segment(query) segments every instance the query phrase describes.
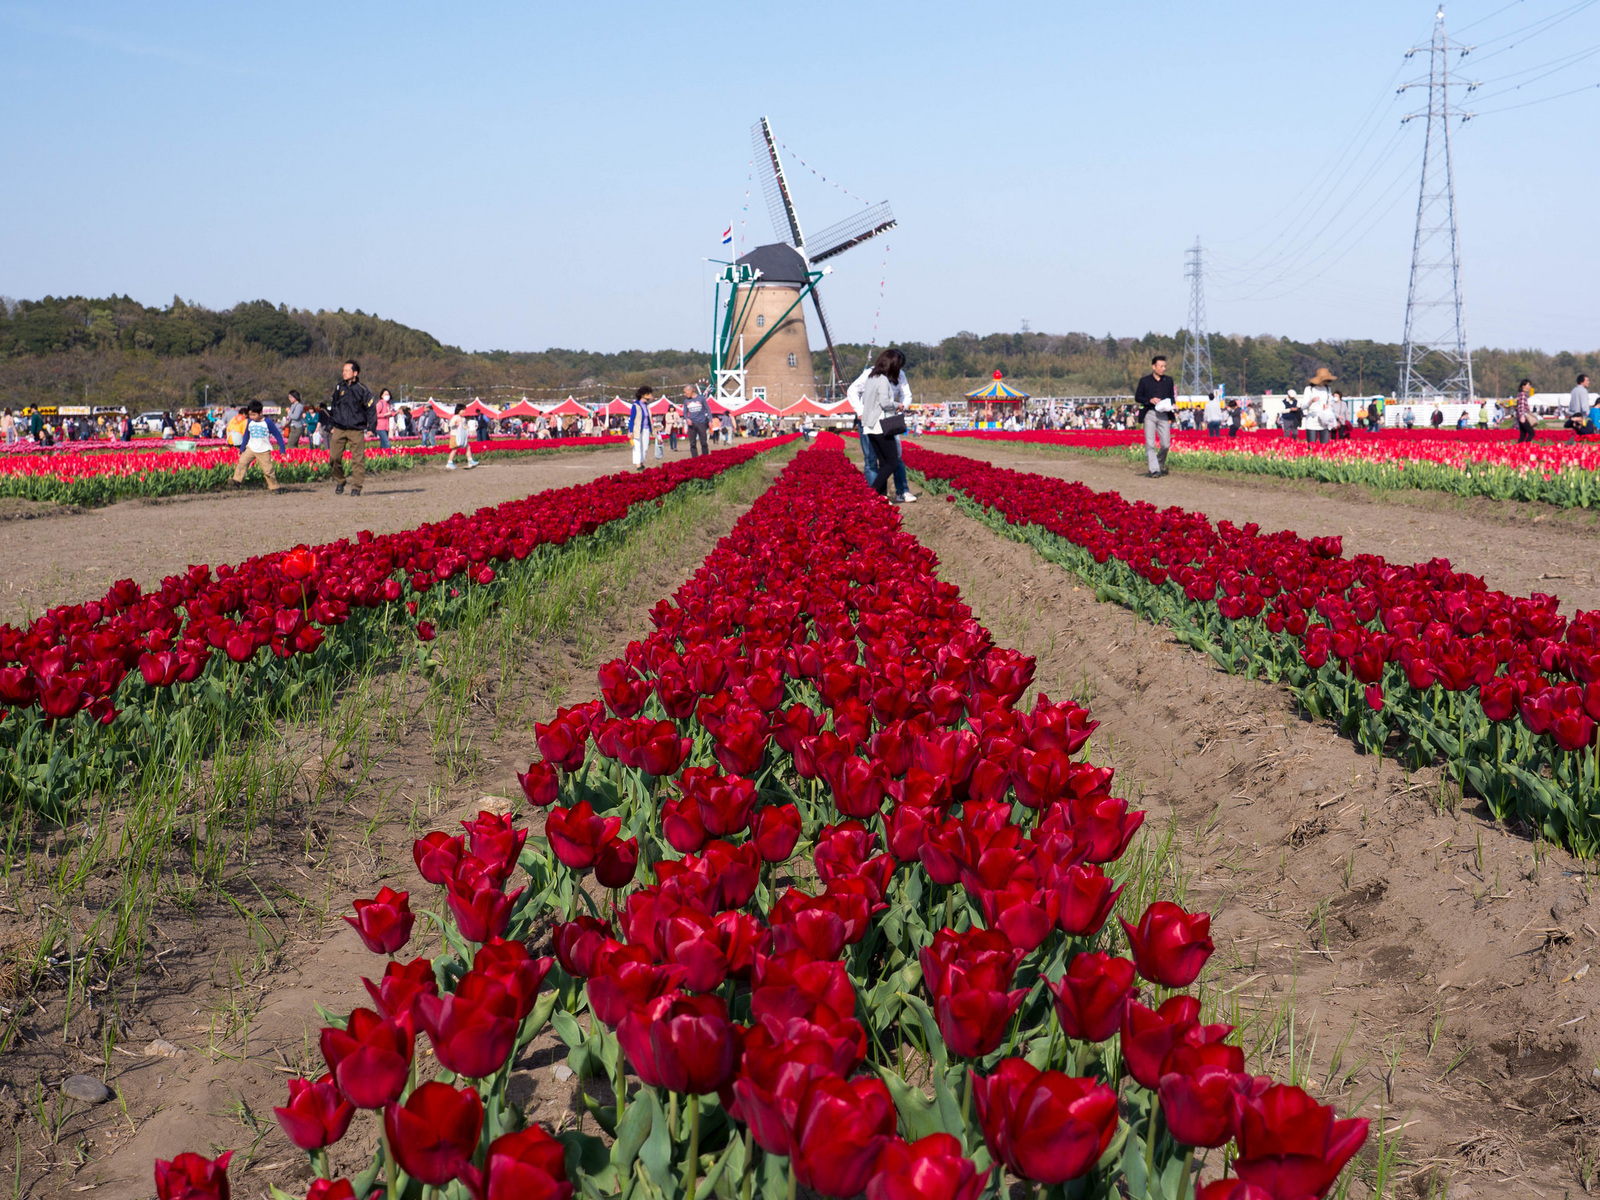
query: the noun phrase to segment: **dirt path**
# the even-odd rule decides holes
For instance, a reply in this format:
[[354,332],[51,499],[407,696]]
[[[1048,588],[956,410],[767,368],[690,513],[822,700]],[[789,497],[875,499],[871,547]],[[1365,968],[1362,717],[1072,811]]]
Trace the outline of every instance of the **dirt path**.
[[93,510],[71,510],[40,517],[41,506],[29,506],[26,515],[0,521],[0,562],[5,563],[5,586],[0,589],[0,620],[17,623],[54,605],[98,599],[117,579],[130,578],[148,587],[194,563],[223,564],[302,543],[317,544],[354,536],[359,531],[392,532],[557,487],[579,484],[631,467],[626,446],[496,460],[491,452],[477,469],[445,471],[441,463],[368,475],[362,497],[334,496],[331,482],[285,485],[281,495],[269,496],[259,482],[236,493],[229,491],[157,500],[132,500]]
[[[233,1147],[233,1195],[264,1196],[269,1183],[301,1196],[310,1182],[305,1156],[284,1138],[271,1107],[285,1103],[288,1078],[321,1073],[318,1003],[339,1014],[371,1003],[359,980],[378,976],[383,966],[339,917],[354,896],[371,896],[382,883],[411,892],[415,910],[436,907],[436,890],[418,877],[411,855],[412,839],[429,829],[455,829],[482,808],[519,810],[536,833],[543,820],[523,803],[516,776],[536,754],[531,721],[548,719],[555,707],[599,697],[595,667],[650,631],[649,608],[680,586],[789,459],[782,451],[760,462],[761,479],[742,499],[722,495],[702,501],[695,520],[674,530],[658,523],[639,533],[630,575],[610,571],[602,583],[596,621],[549,637],[511,673],[513,689],[504,692],[495,677],[473,680],[471,772],[451,772],[430,737],[425,712],[388,728],[373,728],[374,765],[368,774],[353,757],[294,743],[299,779],[271,834],[252,844],[235,893],[262,918],[257,927],[214,898],[186,909],[163,901],[156,914],[157,958],[133,988],[123,979],[108,1012],[102,1000],[98,1025],[79,1014],[63,1038],[63,988],[37,988],[42,1005],[17,1046],[0,1064],[0,1122],[23,1136],[20,1197],[64,1196],[91,1189],[106,1200],[139,1200],[150,1195],[153,1161],[189,1149],[211,1154]],[[575,1081],[560,1075],[565,1049],[548,1031],[520,1061],[511,1092],[531,1118],[553,1126],[578,1124]],[[105,1077],[120,1099],[94,1108],[69,1104],[53,1136],[34,1121],[34,1096],[50,1109],[62,1077],[75,1071]],[[331,1154],[335,1172],[355,1175],[372,1159],[375,1124],[363,1114]],[[182,1052],[174,1057],[145,1056],[145,1048],[160,1038]],[[119,1030],[107,1072],[103,1025],[108,1020]],[[401,958],[433,949],[420,930]],[[457,633],[442,633],[437,644],[447,654]],[[547,929],[535,954],[550,954]],[[31,906],[12,895],[6,905]],[[420,1037],[418,1055],[432,1054]],[[313,803],[313,787],[328,797]]]
[[[1593,874],[1561,852],[1515,836],[1481,810],[1466,809],[1433,770],[1412,775],[1358,753],[1329,727],[1296,718],[1284,689],[1214,671],[1206,660],[1115,606],[1098,603],[1066,573],[941,503],[902,507],[907,528],[941,555],[941,576],[958,585],[998,641],[1039,656],[1036,686],[1054,696],[1086,694],[1099,725],[1089,758],[1118,768],[1119,794],[1143,798],[1152,837],[1176,820],[1173,866],[1193,908],[1212,911],[1217,953],[1205,978],[1220,1017],[1239,1025],[1254,1068],[1297,1079],[1322,1100],[1374,1120],[1368,1165],[1376,1160],[1376,1130],[1397,1131],[1401,1160],[1384,1195],[1431,1197],[1436,1177],[1452,1198],[1555,1196],[1580,1191],[1579,1162],[1593,1159],[1600,1098],[1590,1074],[1600,1063],[1596,972],[1574,979],[1600,952],[1600,903],[1588,899]],[[1205,481],[1174,480],[1168,498],[1237,511],[1261,499]]]
[[1214,521],[1255,522],[1267,530],[1293,529],[1306,537],[1342,535],[1346,555],[1369,552],[1406,565],[1439,556],[1450,559],[1456,569],[1483,577],[1490,587],[1521,595],[1542,592],[1560,595],[1563,612],[1600,608],[1600,513],[1426,492],[1375,493],[1361,487],[1182,471],[1155,480],[1123,459],[935,436],[918,443],[938,452],[959,453],[1011,469],[1082,482],[1098,490],[1114,490],[1126,498],[1203,512]]

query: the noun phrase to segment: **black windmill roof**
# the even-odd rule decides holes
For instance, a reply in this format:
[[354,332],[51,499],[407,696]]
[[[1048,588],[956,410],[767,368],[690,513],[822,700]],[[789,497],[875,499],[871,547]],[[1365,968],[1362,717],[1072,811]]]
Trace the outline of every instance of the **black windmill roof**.
[[747,264],[762,272],[758,283],[804,285],[809,281],[805,260],[793,247],[785,243],[775,243],[759,246],[736,261],[740,264]]

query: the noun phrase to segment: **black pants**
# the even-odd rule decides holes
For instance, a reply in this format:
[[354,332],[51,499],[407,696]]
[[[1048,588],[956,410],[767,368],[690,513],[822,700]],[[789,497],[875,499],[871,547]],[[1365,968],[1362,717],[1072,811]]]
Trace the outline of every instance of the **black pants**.
[[688,437],[691,457],[709,453],[709,448],[707,442],[707,425],[691,422],[688,427]]
[[1535,440],[1535,428],[1533,424],[1528,422],[1519,422],[1519,430],[1518,443],[1531,442]]
[[900,465],[900,458],[897,440],[894,435],[869,434],[868,438],[877,456],[878,462],[878,472],[873,484],[874,489],[881,495],[888,495],[888,487]]

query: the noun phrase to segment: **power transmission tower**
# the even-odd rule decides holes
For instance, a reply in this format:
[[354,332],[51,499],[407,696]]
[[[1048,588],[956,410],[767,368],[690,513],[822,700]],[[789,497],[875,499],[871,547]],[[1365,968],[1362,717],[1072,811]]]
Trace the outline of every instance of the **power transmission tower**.
[[[1427,51],[1430,65],[1428,76],[1403,85],[1399,90],[1427,87],[1428,107],[1406,115],[1401,121],[1426,118],[1427,122],[1398,390],[1401,402],[1469,402],[1474,394],[1473,370],[1463,311],[1459,244],[1449,120],[1468,120],[1473,114],[1450,105],[1450,52],[1465,55],[1473,48],[1448,41],[1442,5],[1437,11],[1431,44],[1408,51],[1407,57]],[[1469,89],[1477,85],[1458,80]]]
[[1214,389],[1212,365],[1204,302],[1202,248],[1198,234],[1194,246],[1185,252],[1186,262],[1185,277],[1191,281],[1191,291],[1186,345],[1180,392],[1186,396],[1209,395]]

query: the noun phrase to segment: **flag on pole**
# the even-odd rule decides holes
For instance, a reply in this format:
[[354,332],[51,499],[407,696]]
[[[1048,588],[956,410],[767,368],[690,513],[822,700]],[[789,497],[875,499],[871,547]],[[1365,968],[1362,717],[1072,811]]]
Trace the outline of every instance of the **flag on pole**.
[[730,224],[724,232],[721,238],[721,244],[725,246],[731,246],[733,242],[733,226]]

